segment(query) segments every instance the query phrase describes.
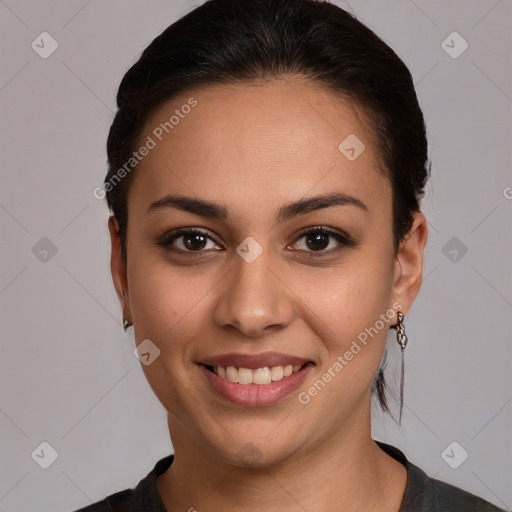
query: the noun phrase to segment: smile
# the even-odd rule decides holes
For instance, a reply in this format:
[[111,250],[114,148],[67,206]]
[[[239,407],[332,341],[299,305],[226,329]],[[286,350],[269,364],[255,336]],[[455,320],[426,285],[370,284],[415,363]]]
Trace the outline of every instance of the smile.
[[274,382],[279,381],[296,373],[305,365],[281,365],[269,367],[264,367],[253,369],[241,367],[216,365],[214,366],[206,365],[207,369],[215,374],[219,377],[232,383],[237,383],[243,385],[253,384],[262,385],[266,385]]
[[256,366],[252,368],[241,366],[199,363],[197,367],[206,378],[204,382],[215,395],[227,400],[233,404],[249,407],[266,406],[273,404],[282,400],[298,390],[302,385],[310,371],[316,366],[310,361],[302,364],[266,366]]

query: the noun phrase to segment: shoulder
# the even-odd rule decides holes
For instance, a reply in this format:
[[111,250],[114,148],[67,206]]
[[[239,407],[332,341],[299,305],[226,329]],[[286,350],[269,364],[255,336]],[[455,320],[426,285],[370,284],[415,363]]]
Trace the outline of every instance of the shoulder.
[[154,467],[138,484],[134,489],[126,489],[107,496],[105,499],[74,511],[75,512],[165,512],[165,508],[160,498],[156,484],[158,476],[166,471],[172,463],[174,458],[173,455],[168,455],[157,462]]
[[506,512],[505,509],[500,508],[485,500],[467,491],[444,482],[426,476],[432,499],[432,504],[436,510],[444,511],[487,512]]
[[423,470],[409,461],[399,449],[391,445],[378,441],[377,443],[385,452],[406,466],[408,479],[404,496],[399,512],[429,512],[433,511],[440,512],[506,512],[505,509],[500,508],[485,500],[469,492],[455,486],[428,476]]
[[138,511],[137,505],[139,504],[139,500],[137,499],[135,491],[131,489],[127,489],[108,496],[108,497],[103,500],[75,511],[73,512],[115,512],[117,511],[134,512]]

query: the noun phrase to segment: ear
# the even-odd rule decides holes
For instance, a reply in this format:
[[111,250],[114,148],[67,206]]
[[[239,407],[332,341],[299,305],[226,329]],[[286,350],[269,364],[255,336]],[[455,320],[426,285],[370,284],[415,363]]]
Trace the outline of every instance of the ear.
[[416,211],[413,215],[414,220],[412,227],[409,233],[401,243],[398,250],[395,263],[394,280],[392,290],[392,295],[394,302],[398,302],[401,306],[400,309],[405,316],[409,310],[419,291],[422,282],[424,251],[428,234],[427,222],[423,213]]
[[131,313],[129,295],[129,291],[127,283],[127,277],[126,264],[122,257],[121,246],[121,240],[119,234],[119,225],[117,220],[114,216],[110,216],[108,220],[108,225],[111,241],[111,272],[114,285],[123,311],[123,315],[127,320],[131,321]]

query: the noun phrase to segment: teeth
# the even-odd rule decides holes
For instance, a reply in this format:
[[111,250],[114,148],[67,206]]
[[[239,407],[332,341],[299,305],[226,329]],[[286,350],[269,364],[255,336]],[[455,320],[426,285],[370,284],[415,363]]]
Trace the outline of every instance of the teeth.
[[277,381],[282,379],[284,375],[284,371],[282,366],[271,367],[271,380],[273,381]]
[[239,368],[238,371],[238,382],[241,384],[251,384],[253,381],[253,373],[251,369],[243,368]]
[[222,366],[214,366],[214,372],[220,377],[234,383],[245,384],[256,384],[263,385],[268,384],[273,381],[278,381],[299,371],[302,365],[287,365],[283,366],[266,367],[255,369],[242,368],[237,368],[233,366],[224,367]]
[[[260,368],[252,371],[252,380],[254,384],[261,384],[263,385],[268,384],[272,381],[271,376],[271,371],[272,370],[267,367],[263,367],[265,368]],[[239,371],[240,372],[241,368]]]
[[236,368],[234,367],[230,366],[226,368],[226,379],[231,382],[236,383],[238,378],[238,372]]

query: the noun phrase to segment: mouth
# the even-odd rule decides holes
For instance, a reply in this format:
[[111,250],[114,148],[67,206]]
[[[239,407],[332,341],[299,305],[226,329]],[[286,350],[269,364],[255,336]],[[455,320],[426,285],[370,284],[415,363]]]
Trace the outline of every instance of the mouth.
[[253,407],[273,404],[287,397],[299,388],[304,382],[309,372],[316,366],[314,362],[303,358],[268,352],[263,354],[254,355],[242,354],[228,354],[197,362],[198,367],[202,374],[206,377],[205,382],[210,390],[217,395],[237,405]]
[[215,365],[211,365],[205,364],[206,369],[215,374],[220,378],[230,382],[245,385],[251,384],[262,385],[266,385],[272,382],[277,382],[298,372],[309,364],[313,364],[312,362],[308,362],[301,365],[280,365],[268,367],[266,366],[254,369],[242,367]]

